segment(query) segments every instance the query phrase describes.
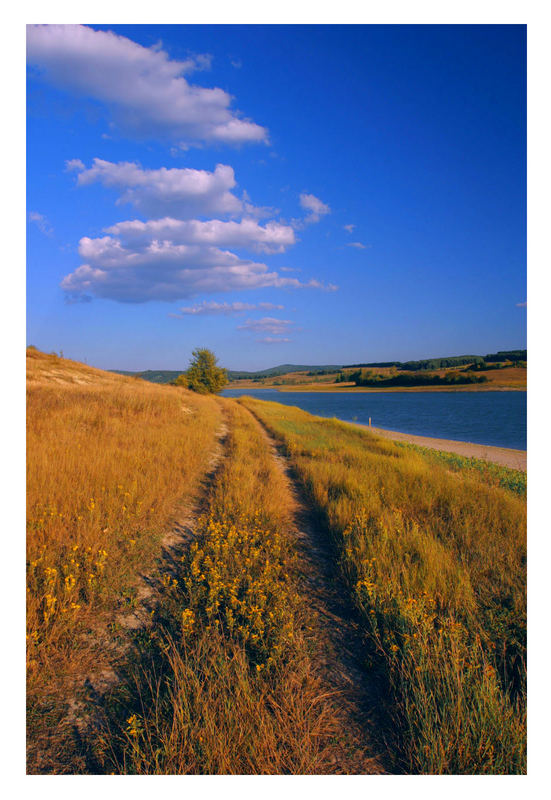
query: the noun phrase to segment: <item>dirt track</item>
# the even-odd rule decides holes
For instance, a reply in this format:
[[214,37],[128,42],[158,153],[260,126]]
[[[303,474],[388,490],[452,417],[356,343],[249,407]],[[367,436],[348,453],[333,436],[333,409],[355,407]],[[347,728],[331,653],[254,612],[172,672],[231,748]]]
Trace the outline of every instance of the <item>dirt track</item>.
[[480,458],[509,468],[526,471],[527,467],[527,452],[523,450],[518,450],[458,441],[425,437],[356,424],[355,427],[367,428],[376,435],[396,441],[411,443],[423,447],[456,453],[462,456]]
[[347,598],[347,590],[336,568],[338,557],[330,538],[294,476],[289,462],[279,449],[276,441],[260,420],[251,412],[264,436],[278,469],[285,477],[293,510],[290,531],[296,538],[299,550],[304,594],[308,601],[311,612],[310,621],[316,631],[320,647],[316,659],[317,671],[327,689],[327,697],[335,697],[334,713],[340,728],[334,744],[335,753],[333,761],[336,774],[382,774],[399,770],[392,752],[396,749],[395,734],[389,714],[386,681],[376,668],[365,670],[365,662],[372,649],[356,618],[356,613]]

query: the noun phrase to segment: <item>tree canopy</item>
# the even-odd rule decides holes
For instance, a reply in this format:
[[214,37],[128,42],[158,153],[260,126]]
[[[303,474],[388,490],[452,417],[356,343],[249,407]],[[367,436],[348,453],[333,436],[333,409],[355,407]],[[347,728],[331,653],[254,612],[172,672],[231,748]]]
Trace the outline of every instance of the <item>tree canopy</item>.
[[188,370],[175,379],[174,385],[183,386],[193,391],[203,394],[218,393],[223,389],[227,382],[227,374],[226,370],[217,366],[217,359],[212,351],[205,348],[198,348],[193,351],[192,356]]

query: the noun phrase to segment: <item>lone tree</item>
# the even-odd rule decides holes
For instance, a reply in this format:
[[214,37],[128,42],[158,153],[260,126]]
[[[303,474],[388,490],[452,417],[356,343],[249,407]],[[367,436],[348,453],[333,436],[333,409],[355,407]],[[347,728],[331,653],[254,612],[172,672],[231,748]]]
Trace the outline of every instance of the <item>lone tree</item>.
[[178,386],[183,386],[193,391],[203,394],[213,393],[217,394],[223,389],[227,382],[227,371],[217,366],[217,360],[214,354],[209,350],[205,348],[198,348],[193,351],[192,356],[188,370],[184,373],[178,376],[173,383]]

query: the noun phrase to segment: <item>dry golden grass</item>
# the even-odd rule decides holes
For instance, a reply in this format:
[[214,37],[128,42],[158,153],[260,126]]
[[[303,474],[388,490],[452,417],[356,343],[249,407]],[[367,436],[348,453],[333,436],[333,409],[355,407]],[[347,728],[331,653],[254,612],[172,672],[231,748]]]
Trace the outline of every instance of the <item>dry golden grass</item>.
[[521,387],[526,388],[527,384],[527,368],[523,367],[508,367],[500,370],[488,371],[481,371],[480,374],[486,376],[489,384],[496,385],[495,384],[513,387]]
[[[291,529],[292,497],[257,423],[241,404],[114,375],[32,350],[28,352],[28,702],[29,772],[108,772],[142,774],[311,774],[353,769],[353,758],[334,764],[334,739],[344,733],[312,662],[321,655],[310,627],[308,598],[299,587]],[[298,477],[335,538],[340,554],[340,569],[393,686],[405,772],[512,773],[525,770],[525,502],[507,476],[445,463],[338,422],[315,418],[297,409],[250,399],[244,402],[284,444]],[[194,540],[177,567],[160,564],[161,539],[170,529],[176,504],[192,497],[205,474],[222,418],[228,424],[226,454],[212,482]],[[101,735],[93,726],[80,742],[73,734],[70,706],[85,675],[116,665],[122,684],[108,692]],[[163,597],[149,628],[136,631],[133,648],[121,649],[130,636],[116,623],[125,610],[139,603],[138,574],[157,575],[165,570]]]
[[[329,744],[337,729],[332,709],[312,668],[304,604],[297,592],[294,551],[288,532],[292,499],[254,418],[236,403],[116,376],[30,350],[28,408],[28,770],[37,773],[111,772],[141,774],[259,774],[335,772]],[[176,503],[192,496],[205,470],[222,417],[228,424],[227,454],[210,489],[204,517],[197,526],[195,543],[184,555],[179,571],[162,574],[161,539],[169,528]],[[159,575],[165,593],[150,626],[133,632],[121,630],[118,620],[125,610],[141,602],[136,590],[139,574]],[[120,685],[109,685],[99,705],[88,697],[83,712],[97,720],[75,736],[74,725],[82,711],[74,706],[76,691],[87,675],[100,673],[115,665]]]
[[335,731],[334,715],[314,674],[305,637],[305,607],[297,591],[293,571],[294,547],[286,531],[290,522],[291,497],[253,416],[232,401],[222,401],[229,423],[227,455],[214,481],[205,515],[177,574],[166,581],[166,600],[148,647],[156,666],[156,681],[150,681],[151,669],[138,671],[133,682],[137,688],[121,705],[119,735],[110,735],[103,746],[104,770],[130,774],[312,774],[338,770],[331,761],[330,740]]
[[496,484],[491,473],[466,472],[461,477],[412,448],[403,448],[337,421],[316,418],[298,409],[249,398],[242,400],[284,444],[297,475],[334,536],[341,555],[341,568],[365,625],[387,665],[389,677],[394,689],[406,771],[426,773],[521,773],[526,769],[525,662],[526,630],[526,499]]
[[180,390],[120,377],[32,350],[28,351],[28,475],[27,598],[29,771],[74,769],[72,745],[69,740],[68,703],[72,700],[75,685],[82,682],[88,671],[105,669],[116,656],[112,639],[106,636],[107,625],[115,623],[117,614],[135,602],[137,573],[154,569],[162,535],[168,525],[177,500],[192,495],[206,469],[222,414],[215,401]]

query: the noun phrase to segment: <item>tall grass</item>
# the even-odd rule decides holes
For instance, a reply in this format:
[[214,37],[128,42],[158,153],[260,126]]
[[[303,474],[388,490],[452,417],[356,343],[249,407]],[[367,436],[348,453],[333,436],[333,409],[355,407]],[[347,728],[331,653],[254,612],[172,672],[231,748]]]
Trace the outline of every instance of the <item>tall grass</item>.
[[471,473],[477,478],[491,485],[500,486],[509,490],[525,498],[527,491],[527,475],[525,471],[501,466],[495,463],[474,457],[466,457],[453,453],[441,451],[404,442],[396,442],[397,446],[421,453],[427,460],[446,465],[450,469],[460,474]]
[[523,773],[526,769],[525,738],[526,551],[525,546],[526,505],[523,498],[490,482],[474,469],[457,477],[447,465],[410,448],[403,448],[337,421],[316,418],[298,409],[248,398],[242,400],[283,444],[298,477],[334,537],[340,552],[340,567],[364,623],[386,664],[396,701],[397,723],[402,733],[404,769],[409,772],[433,774]]
[[76,689],[90,672],[103,672],[117,659],[113,636],[106,632],[116,628],[117,615],[136,602],[137,574],[153,570],[161,541],[177,502],[192,495],[206,469],[222,413],[214,400],[169,387],[161,387],[116,376],[31,350],[28,359],[28,503],[27,568],[28,714],[29,771],[70,771],[83,767],[72,738],[70,708]]
[[123,720],[118,736],[112,734],[103,752],[105,770],[135,774],[305,774],[340,771],[330,759],[330,741],[336,729],[333,710],[313,669],[309,652],[313,645],[307,641],[306,611],[296,585],[294,548],[289,532],[292,500],[253,416],[232,401],[219,401],[225,405],[229,427],[226,458],[218,472],[194,540],[177,571],[166,577],[166,596],[147,646],[158,678],[151,682],[151,668],[134,672],[134,688],[119,700],[119,717]]

